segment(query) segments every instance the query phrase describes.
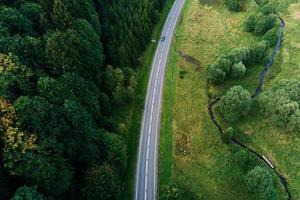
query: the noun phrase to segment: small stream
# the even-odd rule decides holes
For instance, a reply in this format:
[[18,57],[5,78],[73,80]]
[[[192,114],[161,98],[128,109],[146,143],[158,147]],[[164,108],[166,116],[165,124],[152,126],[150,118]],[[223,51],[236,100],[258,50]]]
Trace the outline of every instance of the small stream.
[[[252,96],[252,98],[254,98],[260,95],[262,91],[263,84],[266,77],[273,64],[273,62],[280,49],[283,39],[283,32],[285,25],[285,24],[284,20],[280,17],[279,16],[280,24],[280,31],[277,42],[276,46],[273,51],[271,56],[264,68],[259,77],[259,83],[256,89],[256,90]],[[256,156],[256,157],[262,161],[267,164],[267,165],[276,175],[278,177],[288,196],[288,200],[291,200],[292,198],[291,194],[289,190],[287,181],[285,177],[277,171],[276,167],[272,168],[269,164],[263,157],[263,156],[254,150],[247,146],[243,144],[238,140],[235,138],[231,138],[232,142]],[[220,98],[215,98],[210,104],[209,102],[208,109],[209,115],[211,119],[220,132],[221,136],[224,134],[222,127],[219,125],[216,119],[213,110],[214,112],[214,107],[220,100]],[[258,0],[256,3],[259,4]]]
[[260,74],[259,79],[259,83],[257,88],[255,92],[252,97],[254,98],[259,95],[262,91],[262,87],[264,82],[265,77],[266,77],[268,72],[271,68],[273,64],[273,62],[280,49],[283,39],[283,30],[285,26],[285,24],[284,20],[280,17],[279,16],[280,24],[280,31],[278,39],[276,46],[273,51],[271,56],[262,72]]

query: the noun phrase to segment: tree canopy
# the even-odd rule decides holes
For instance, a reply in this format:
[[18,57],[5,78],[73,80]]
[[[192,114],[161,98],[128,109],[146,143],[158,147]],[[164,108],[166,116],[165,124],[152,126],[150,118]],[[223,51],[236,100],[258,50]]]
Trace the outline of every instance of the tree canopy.
[[[117,116],[120,108],[133,100],[137,85],[135,68],[139,66],[139,59],[151,39],[152,30],[164,5],[165,0],[151,0],[147,1],[131,0],[106,1],[102,0],[21,0],[11,1],[5,0],[0,2],[0,132],[1,136],[0,145],[0,177],[2,189],[7,193],[1,195],[1,199],[44,199],[48,197],[52,199],[118,199],[121,193],[123,177],[127,168],[127,138],[119,127],[122,123]],[[77,195],[74,191],[81,191]]]
[[289,130],[298,133],[300,132],[300,112],[299,108],[300,98],[300,82],[296,80],[289,80],[283,79],[275,84],[271,89],[264,93],[260,99],[260,102],[266,113],[266,114],[271,120],[275,126]]
[[278,193],[274,185],[273,178],[269,171],[266,169],[259,166],[257,166],[250,171],[249,171],[245,178],[246,184],[250,191],[252,191],[259,200],[278,200],[279,198]]
[[233,122],[237,121],[239,118],[248,114],[251,108],[252,102],[251,94],[241,86],[235,86],[231,88],[230,88],[225,95],[221,99],[217,108],[218,108],[219,113],[225,118],[223,119]]

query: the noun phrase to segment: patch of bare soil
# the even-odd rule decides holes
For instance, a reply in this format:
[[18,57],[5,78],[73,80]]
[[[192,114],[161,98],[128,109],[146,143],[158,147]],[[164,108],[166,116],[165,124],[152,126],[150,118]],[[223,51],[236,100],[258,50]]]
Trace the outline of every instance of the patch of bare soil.
[[195,68],[198,72],[201,68],[201,62],[195,58],[189,55],[185,54],[181,51],[179,51],[179,55],[188,62],[192,63],[195,67]]

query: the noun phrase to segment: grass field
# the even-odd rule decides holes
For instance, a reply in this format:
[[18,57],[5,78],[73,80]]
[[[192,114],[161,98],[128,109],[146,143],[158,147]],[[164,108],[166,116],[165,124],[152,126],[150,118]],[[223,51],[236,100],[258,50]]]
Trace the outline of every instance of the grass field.
[[[215,87],[207,86],[206,69],[207,64],[213,62],[221,53],[225,53],[236,47],[251,47],[257,44],[261,39],[244,32],[241,26],[244,18],[258,6],[252,1],[247,1],[246,11],[238,13],[229,12],[217,1],[207,1],[211,4],[206,4],[198,0],[187,0],[182,20],[172,47],[165,85],[164,95],[162,125],[160,144],[160,189],[171,180],[176,181],[186,192],[191,199],[256,199],[250,195],[240,179],[238,168],[231,162],[230,153],[226,145],[222,143],[217,130],[210,120],[207,113],[208,96],[222,94],[233,85],[241,85],[253,93],[257,86],[259,74],[264,66],[262,65],[253,66],[247,70],[246,76],[239,80],[230,80],[220,86]],[[248,117],[241,120],[237,125],[249,135],[251,139],[249,145],[275,162],[277,168],[287,179],[293,199],[300,199],[300,138],[294,134],[275,128],[265,117],[264,113],[253,110]],[[283,45],[265,82],[263,89],[266,90],[278,80],[285,78],[300,79],[300,4],[292,0],[279,1],[278,9],[286,24]],[[187,62],[179,56],[179,51],[198,59],[202,65],[200,70],[196,70],[192,64]],[[184,78],[179,76],[184,71]]]
[[[293,199],[300,199],[300,156],[299,158],[300,150],[300,138],[296,134],[275,128],[272,123],[265,118],[264,113],[254,113],[241,122],[241,127],[252,137],[252,145],[266,155],[273,161],[280,172],[287,178]],[[290,1],[282,1],[281,4],[287,9],[283,9],[281,15],[287,24],[284,33],[284,39],[282,48],[279,55],[277,57],[268,77],[263,90],[266,90],[274,84],[277,80],[284,79],[300,79],[300,7],[300,3],[294,3]]]
[[[218,200],[239,199],[254,199],[244,186],[239,175],[239,169],[232,163],[228,147],[222,143],[218,131],[210,120],[207,112],[208,98],[207,94],[208,92],[206,76],[206,66],[217,58],[219,54],[229,52],[232,48],[245,46],[250,47],[258,43],[260,41],[251,35],[242,31],[241,23],[247,15],[247,12],[235,13],[230,13],[219,2],[209,5],[201,3],[197,0],[187,0],[182,21],[177,32],[177,37],[174,41],[167,72],[167,76],[165,85],[161,136],[160,151],[160,188],[171,180],[176,181],[180,186],[186,190],[186,199],[214,199]],[[200,69],[196,70],[194,66],[180,57],[178,52],[179,50],[184,53],[198,59],[202,65]],[[247,76],[250,78],[255,77],[260,71],[262,67],[259,66],[250,70]],[[249,10],[254,9],[256,5],[250,2],[247,6]],[[216,89],[217,90],[223,89],[235,83],[233,82]],[[183,80],[179,75],[181,71],[186,71]]]

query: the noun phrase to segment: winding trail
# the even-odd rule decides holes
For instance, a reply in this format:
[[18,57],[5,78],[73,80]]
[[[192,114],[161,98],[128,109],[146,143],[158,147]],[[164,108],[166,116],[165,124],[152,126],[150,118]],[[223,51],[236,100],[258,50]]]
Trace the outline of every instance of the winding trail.
[[[280,31],[277,42],[276,47],[275,47],[269,60],[260,74],[259,79],[259,83],[256,89],[256,90],[252,96],[253,99],[260,95],[262,91],[263,84],[266,77],[273,64],[273,62],[280,49],[283,39],[283,32],[285,25],[285,24],[284,20],[280,17],[278,17],[280,21]],[[256,158],[261,160],[262,161],[267,164],[267,165],[276,175],[278,177],[288,196],[288,200],[291,200],[292,198],[291,194],[289,190],[287,181],[285,177],[281,174],[279,172],[276,168],[275,166],[271,166],[264,158],[263,155],[260,154],[254,150],[247,146],[243,144],[238,140],[236,138],[232,138],[231,141],[235,144],[246,150],[256,156]],[[223,130],[219,123],[217,121],[214,114],[214,106],[219,102],[221,98],[219,97],[209,103],[208,108],[209,115],[211,119],[215,125],[218,129],[221,136],[224,134]],[[257,5],[261,4],[256,0]]]

